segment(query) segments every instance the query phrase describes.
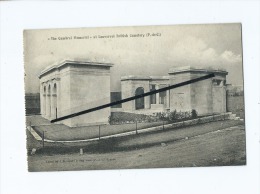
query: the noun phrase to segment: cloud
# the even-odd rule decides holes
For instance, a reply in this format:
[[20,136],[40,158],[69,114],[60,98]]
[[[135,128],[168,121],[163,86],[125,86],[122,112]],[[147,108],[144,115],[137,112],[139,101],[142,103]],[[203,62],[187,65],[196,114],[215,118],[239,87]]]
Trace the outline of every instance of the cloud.
[[181,40],[180,40],[176,43],[171,52],[171,57],[174,61],[180,65],[196,65],[213,66],[211,65],[223,66],[235,64],[240,64],[242,63],[242,59],[241,55],[237,55],[231,51],[227,50],[221,53],[217,53],[216,49],[212,48],[208,45],[202,40],[194,37],[189,36]]
[[225,51],[220,55],[221,59],[222,60],[229,63],[233,64],[236,63],[240,63],[242,62],[242,58],[241,55],[236,55],[231,51],[225,50],[227,51]]
[[[25,69],[26,75],[25,79],[26,85],[26,91],[35,92],[39,91],[39,80],[37,76],[40,72],[48,66],[66,59],[77,59],[91,61],[106,62],[110,62],[115,64],[111,71],[111,80],[112,90],[116,91],[120,91],[120,76],[132,74],[135,75],[167,75],[168,69],[175,66],[190,65],[206,67],[211,66],[215,68],[224,68],[230,72],[234,72],[234,79],[238,74],[236,69],[242,69],[242,56],[235,53],[237,47],[238,53],[240,46],[239,41],[234,45],[230,42],[230,38],[225,39],[221,36],[216,35],[212,37],[208,32],[206,36],[199,36],[193,33],[192,30],[186,31],[179,32],[173,31],[165,32],[164,37],[148,39],[118,39],[108,40],[76,41],[69,42],[62,41],[58,44],[53,42],[49,42],[41,46],[42,42],[35,38],[37,40],[30,44],[30,48],[36,48],[26,54],[25,62],[26,64]],[[237,82],[242,79],[238,77],[235,81]]]

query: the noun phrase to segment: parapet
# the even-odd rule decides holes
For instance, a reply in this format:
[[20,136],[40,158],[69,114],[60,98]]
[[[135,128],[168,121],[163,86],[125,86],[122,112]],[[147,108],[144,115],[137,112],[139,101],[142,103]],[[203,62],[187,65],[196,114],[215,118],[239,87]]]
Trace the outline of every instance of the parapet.
[[155,80],[169,80],[169,76],[146,76],[142,75],[144,76],[138,75],[131,75],[127,76],[123,76],[121,77],[121,81],[132,80],[150,80],[148,81]]
[[215,69],[211,67],[199,68],[191,66],[183,66],[181,67],[170,68],[169,70],[169,74],[177,74],[187,72],[199,72],[214,73],[218,73],[227,75],[228,73],[224,68],[220,68],[216,69],[215,67]]
[[60,69],[68,65],[76,65],[83,66],[87,67],[85,66],[98,67],[111,67],[114,65],[110,63],[104,63],[96,62],[86,61],[70,60],[65,60],[59,63],[54,64],[50,66],[49,66],[42,71],[38,76],[40,78],[44,75],[49,73],[50,72],[55,70]]

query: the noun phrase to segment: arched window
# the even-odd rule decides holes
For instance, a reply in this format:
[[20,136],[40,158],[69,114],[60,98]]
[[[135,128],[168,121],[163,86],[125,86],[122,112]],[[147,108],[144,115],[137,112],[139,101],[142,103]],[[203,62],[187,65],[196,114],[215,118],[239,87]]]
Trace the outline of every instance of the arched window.
[[57,94],[57,88],[56,83],[54,83],[53,92],[53,94]]
[[55,82],[53,86],[52,101],[52,111],[53,115],[52,116],[53,118],[57,118],[57,86]]
[[49,95],[51,91],[50,86],[49,84],[48,89],[48,93]]

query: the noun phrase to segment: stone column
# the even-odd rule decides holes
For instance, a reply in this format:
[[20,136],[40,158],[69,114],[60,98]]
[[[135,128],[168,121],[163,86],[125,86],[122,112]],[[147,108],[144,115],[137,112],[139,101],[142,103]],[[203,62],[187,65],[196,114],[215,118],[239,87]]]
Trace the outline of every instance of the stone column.
[[[170,90],[167,90],[166,93],[166,108],[170,108]],[[168,86],[169,86],[169,85],[168,84]]]
[[46,100],[45,107],[45,118],[48,119],[49,111],[48,112],[49,108],[48,110],[49,104],[49,96],[48,91],[46,91],[45,100],[46,98],[45,102]]
[[47,119],[49,119],[51,115],[51,111],[50,108],[51,102],[50,98],[51,92],[49,89],[49,82],[46,86],[46,114],[45,114]]
[[52,101],[53,103],[52,94],[52,85],[50,82],[50,92],[49,97],[50,101],[49,106],[49,112],[50,110],[49,115],[49,119],[53,118],[52,117]]
[[48,99],[47,92],[47,85],[48,84],[44,83],[45,88],[44,97],[44,115],[45,119],[47,115],[47,97]]
[[60,117],[60,109],[61,111],[60,103],[60,99],[61,101],[60,96],[60,78],[56,78],[56,103],[57,113],[57,117]]
[[55,119],[57,115],[56,116],[57,101],[57,83],[56,78],[54,82],[53,80],[52,88],[51,92],[52,91],[51,99],[52,105],[51,103],[52,109],[51,107],[52,113],[52,119]]
[[[159,104],[159,93],[156,93],[156,104]],[[157,90],[159,89],[159,85],[158,83],[155,87],[156,91]]]
[[40,110],[42,117],[44,114],[43,110],[44,104],[44,88],[43,83],[40,83]]
[[44,117],[46,117],[46,106],[47,94],[46,96],[47,92],[47,88],[45,82],[43,86],[43,91],[45,86],[45,90],[43,94],[43,109]]
[[55,83],[54,81],[51,85],[51,119],[53,119],[57,116],[55,116],[56,114],[55,101],[56,95],[55,97],[56,93],[55,95],[56,92],[54,90],[54,83]]
[[227,104],[226,99],[227,101],[226,90],[226,86],[223,86],[223,91],[222,89],[223,95],[222,93],[223,97],[223,106],[222,104],[223,107],[222,112],[227,112],[226,108]]
[[[150,100],[150,96],[146,96],[144,100],[145,102],[145,109],[150,109],[150,103],[151,105]],[[146,91],[145,89],[145,93],[149,92],[150,91],[150,87],[149,84]]]
[[[46,87],[45,83],[42,83],[42,89],[41,98],[42,102],[40,103],[42,103],[42,107],[40,108],[42,108],[41,113],[42,111],[42,117],[46,118],[45,117],[46,113]],[[44,92],[44,88],[45,86],[45,90]]]

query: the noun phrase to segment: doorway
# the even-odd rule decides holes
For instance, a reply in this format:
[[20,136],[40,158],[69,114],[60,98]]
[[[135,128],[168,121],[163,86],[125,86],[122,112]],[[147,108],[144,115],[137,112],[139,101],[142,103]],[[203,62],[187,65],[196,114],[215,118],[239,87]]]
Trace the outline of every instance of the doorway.
[[[144,97],[140,98],[135,99],[135,108],[136,110],[143,109],[144,109]],[[140,87],[138,87],[135,92],[135,96],[137,96],[143,94],[144,94],[144,88]]]

